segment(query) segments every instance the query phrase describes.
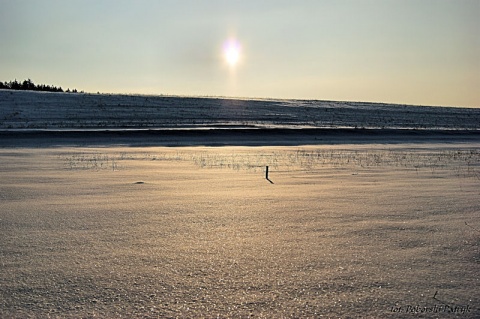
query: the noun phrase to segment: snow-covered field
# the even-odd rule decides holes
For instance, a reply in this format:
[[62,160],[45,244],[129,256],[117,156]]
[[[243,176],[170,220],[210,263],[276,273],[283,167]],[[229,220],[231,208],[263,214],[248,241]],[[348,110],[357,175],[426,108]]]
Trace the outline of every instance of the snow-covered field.
[[[355,103],[300,101],[258,101],[162,97],[85,95],[0,91],[0,318],[318,318],[480,318],[480,222],[480,142],[478,138],[479,113],[476,109],[436,108]],[[269,180],[265,179],[265,167],[269,165]]]
[[480,130],[480,109],[453,108],[381,104],[356,102],[313,101],[291,100],[239,100],[220,98],[194,98],[157,96],[47,93],[0,90],[0,130],[11,129],[85,129],[156,128],[257,127],[274,127],[357,128],[423,129]]
[[[480,314],[479,275],[480,245],[479,202],[480,188],[479,145],[399,145],[385,149],[383,145],[345,145],[339,146],[282,147],[96,148],[0,148],[0,235],[0,318],[48,317],[59,318],[200,318],[244,318],[251,315],[258,318],[402,318],[406,316],[414,318],[477,318]],[[265,178],[265,165],[269,165],[269,182]]]

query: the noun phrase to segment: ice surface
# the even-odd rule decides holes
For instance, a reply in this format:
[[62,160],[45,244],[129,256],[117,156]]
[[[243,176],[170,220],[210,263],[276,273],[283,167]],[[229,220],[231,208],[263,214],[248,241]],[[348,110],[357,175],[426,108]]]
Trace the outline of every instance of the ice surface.
[[[395,318],[407,316],[479,318],[479,229],[480,149],[478,145],[424,145],[391,146],[371,145],[289,147],[95,148],[24,148],[0,149],[0,318],[46,317],[63,318],[211,317],[314,318],[321,316],[347,318]],[[435,307],[469,309],[464,313],[415,313],[416,309]],[[272,184],[264,179],[264,165],[269,165]]]

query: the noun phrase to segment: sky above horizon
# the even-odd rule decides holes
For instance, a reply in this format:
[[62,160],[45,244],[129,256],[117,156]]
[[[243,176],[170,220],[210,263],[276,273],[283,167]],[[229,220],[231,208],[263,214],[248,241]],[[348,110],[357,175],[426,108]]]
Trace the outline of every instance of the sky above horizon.
[[379,102],[405,104],[480,107],[480,0],[303,0],[295,1],[273,0],[208,1],[180,0],[16,0],[0,0],[0,81],[31,79],[35,82],[92,92],[278,98]]

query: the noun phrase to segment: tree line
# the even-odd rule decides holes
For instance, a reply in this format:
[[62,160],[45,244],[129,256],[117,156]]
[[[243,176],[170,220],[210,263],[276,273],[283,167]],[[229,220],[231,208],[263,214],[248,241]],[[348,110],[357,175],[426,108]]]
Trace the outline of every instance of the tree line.
[[31,79],[24,80],[23,82],[19,82],[15,79],[14,81],[6,82],[8,81],[2,82],[0,80],[0,89],[21,90],[35,91],[54,92],[80,93],[85,93],[82,91],[78,92],[76,88],[72,90],[68,89],[65,91],[60,87],[50,85],[40,84],[36,85]]

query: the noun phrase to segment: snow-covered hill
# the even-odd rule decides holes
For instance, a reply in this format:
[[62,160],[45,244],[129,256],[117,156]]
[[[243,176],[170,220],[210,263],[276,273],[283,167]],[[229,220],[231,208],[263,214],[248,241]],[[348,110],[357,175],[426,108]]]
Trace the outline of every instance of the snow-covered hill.
[[129,95],[85,94],[50,93],[22,91],[0,90],[0,130],[100,129],[191,128],[252,128],[278,127],[287,128],[349,128],[455,130],[480,130],[480,109],[398,105],[360,102],[309,101],[301,100],[261,100],[156,96]]

